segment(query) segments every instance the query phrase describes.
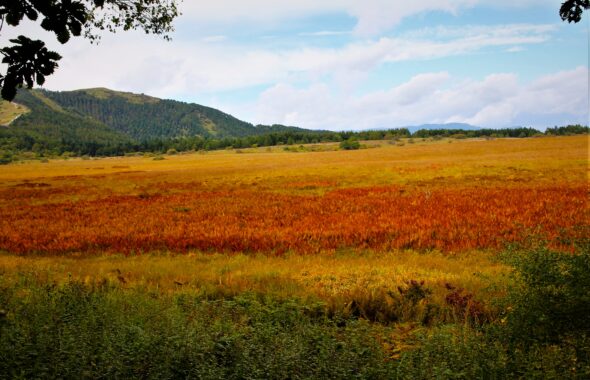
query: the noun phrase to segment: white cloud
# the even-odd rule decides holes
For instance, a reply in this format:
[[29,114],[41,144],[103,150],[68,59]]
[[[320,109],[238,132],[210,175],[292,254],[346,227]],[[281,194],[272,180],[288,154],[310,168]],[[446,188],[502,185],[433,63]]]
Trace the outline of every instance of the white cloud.
[[415,76],[407,82],[402,84],[387,91],[380,91],[361,97],[358,101],[359,108],[371,107],[377,109],[381,109],[386,111],[398,106],[408,106],[419,102],[437,90],[447,82],[450,77],[447,72],[439,73],[426,73]]
[[[124,90],[149,93],[156,96],[185,97],[220,91],[232,91],[255,86],[270,86],[276,83],[313,82],[324,76],[344,92],[352,91],[374,69],[385,63],[419,60],[427,60],[467,54],[500,47],[503,51],[512,47],[542,43],[548,40],[556,28],[551,25],[521,24],[487,26],[439,27],[399,36],[351,40],[349,44],[336,48],[301,45],[277,48],[264,45],[241,45],[222,34],[197,36],[193,39],[180,39],[167,43],[156,37],[147,37],[141,32],[128,32],[115,35],[107,34],[99,46],[91,46],[86,40],[74,39],[66,45],[57,44],[54,36],[27,22],[17,30],[8,27],[1,37],[10,37],[18,33],[31,32],[32,36],[42,35],[50,47],[64,56],[56,73],[48,78],[46,86],[51,89],[64,90],[98,86],[106,86]],[[357,29],[382,28],[403,16],[434,9],[453,12],[460,8],[475,5],[477,0],[424,0],[420,2],[408,2],[385,0],[340,0],[281,2],[266,0],[252,0],[237,2],[233,0],[220,0],[213,2],[183,2],[186,17],[200,22],[231,21],[251,18],[279,20],[283,17],[297,17],[306,14],[339,11],[355,15],[359,19]],[[340,32],[327,30],[316,32],[317,35],[329,35]],[[385,20],[367,24],[363,21],[379,17]],[[515,4],[527,2],[515,0]]]
[[372,0],[368,6],[365,1],[361,2],[356,1],[350,6],[349,13],[358,20],[355,30],[356,34],[368,36],[376,35],[398,24],[400,21],[409,16],[429,11],[442,11],[450,13],[455,13],[461,8],[473,6],[476,2],[473,0],[431,0],[409,1]]
[[227,36],[221,35],[215,35],[211,36],[208,36],[201,38],[201,41],[207,43],[211,43],[222,42],[227,40]]
[[424,0],[417,2],[382,0],[325,0],[321,1],[305,0],[279,2],[271,0],[249,0],[245,1],[225,0],[218,0],[214,2],[185,2],[182,7],[185,18],[198,23],[248,23],[252,24],[280,22],[285,19],[292,19],[298,17],[331,13],[339,13],[349,15],[358,20],[354,31],[360,35],[374,35],[398,24],[403,18],[419,13],[436,10],[440,11],[455,12],[460,8],[474,5],[476,0]]
[[435,27],[428,27],[409,31],[402,34],[401,37],[412,39],[431,39],[438,40],[464,38],[464,39],[473,38],[480,38],[484,36],[488,38],[508,37],[516,35],[523,36],[547,38],[551,33],[555,32],[559,29],[559,25],[553,24],[524,24],[489,25],[469,25],[453,26],[439,25]]
[[[259,115],[259,121],[269,124],[275,123],[281,123],[287,125],[305,125],[312,126],[316,129],[325,128],[332,128],[339,123],[343,115],[343,109],[346,105],[346,100],[342,99],[340,95],[334,95],[326,85],[320,84],[313,85],[305,89],[298,89],[286,84],[277,84],[261,94],[257,106],[257,111]],[[318,123],[319,119],[323,121]]]
[[347,14],[357,20],[354,32],[362,36],[373,36],[395,27],[400,21],[407,17],[427,12],[436,11],[458,14],[460,11],[480,5],[498,8],[520,8],[533,6],[538,7],[546,5],[555,7],[555,2],[551,0],[428,0],[414,1],[392,0],[325,0],[319,1],[309,0],[287,1],[265,0],[219,0],[212,2],[185,1],[182,6],[185,19],[200,24],[217,23],[258,25],[262,23],[269,24],[274,23],[278,24],[287,19],[292,19],[305,16],[333,13]]
[[510,53],[516,53],[521,52],[525,50],[523,47],[519,46],[515,46],[508,48],[506,51]]
[[353,42],[340,48],[298,47],[280,50],[242,46],[223,40],[223,36],[211,36],[203,41],[174,41],[167,43],[155,38],[146,38],[140,33],[128,33],[106,36],[100,45],[89,48],[87,41],[75,40],[63,46],[53,46],[65,56],[56,74],[48,78],[47,87],[60,90],[96,86],[110,86],[118,89],[151,93],[157,96],[180,96],[188,94],[196,95],[207,92],[228,91],[280,82],[311,81],[327,76],[339,85],[341,89],[348,91],[364,79],[371,70],[387,62],[426,60],[472,53],[491,48],[521,46],[540,43],[547,40],[547,28],[536,25],[505,25],[482,28],[478,34],[469,29],[465,37],[453,32],[458,37],[438,41],[421,38],[384,37],[376,40],[365,40]]
[[316,129],[358,129],[392,127],[427,123],[464,122],[491,128],[510,127],[528,120],[527,125],[538,127],[549,126],[547,120],[559,119],[562,123],[577,122],[585,123],[588,117],[588,68],[580,67],[574,70],[560,72],[542,77],[528,84],[519,83],[517,76],[512,74],[493,74],[480,81],[467,81],[455,83],[448,73],[432,73],[415,76],[407,82],[393,88],[360,97],[355,97],[332,93],[326,86],[314,85],[304,89],[298,89],[285,84],[276,85],[263,93],[258,101],[258,122],[276,122]]
[[311,32],[304,32],[297,34],[300,36],[319,37],[334,36],[338,36],[347,35],[351,33],[348,31],[341,31],[321,30],[323,31]]

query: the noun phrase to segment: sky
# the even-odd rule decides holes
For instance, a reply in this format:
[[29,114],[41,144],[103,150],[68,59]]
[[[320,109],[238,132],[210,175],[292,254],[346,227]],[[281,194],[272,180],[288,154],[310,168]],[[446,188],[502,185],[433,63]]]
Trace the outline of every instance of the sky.
[[540,128],[577,123],[587,125],[589,118],[589,23],[587,13],[579,24],[564,24],[557,13],[562,0],[217,0],[213,2],[186,0],[179,6],[183,14],[176,20],[171,42],[138,31],[104,35],[98,46],[78,37],[63,46],[31,22],[2,31],[1,42],[18,34],[44,38],[50,48],[63,56],[58,71],[46,81],[45,89],[68,90],[97,87],[140,93],[214,107],[254,124],[283,124],[313,129],[352,130],[401,127],[431,123],[461,122],[487,128],[500,128],[522,126]]

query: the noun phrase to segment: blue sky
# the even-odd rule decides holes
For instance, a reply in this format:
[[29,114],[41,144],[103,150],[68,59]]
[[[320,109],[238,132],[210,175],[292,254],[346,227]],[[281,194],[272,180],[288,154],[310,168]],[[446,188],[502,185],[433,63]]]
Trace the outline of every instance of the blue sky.
[[[588,124],[588,21],[585,17],[580,24],[564,24],[557,15],[561,1],[537,0],[424,0],[417,2],[394,0],[305,0],[293,1],[261,0],[218,0],[214,3],[185,0],[181,7],[183,14],[177,21],[172,43],[137,32],[104,35],[101,45],[93,46],[83,39],[62,46],[55,42],[49,44],[64,56],[58,73],[47,81],[47,89],[66,90],[99,86],[142,93],[215,107],[252,123],[279,123],[315,129],[341,130],[396,127],[429,123],[464,122],[484,127],[498,128],[524,125],[541,128],[572,123]],[[34,34],[43,34],[31,25],[25,25]]]

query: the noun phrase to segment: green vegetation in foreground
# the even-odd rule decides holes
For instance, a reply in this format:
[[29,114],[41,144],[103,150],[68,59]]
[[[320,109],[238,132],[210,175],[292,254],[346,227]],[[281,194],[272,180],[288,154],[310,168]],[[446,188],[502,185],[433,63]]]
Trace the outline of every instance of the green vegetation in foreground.
[[511,250],[504,254],[505,260],[514,267],[514,283],[506,298],[498,301],[502,304],[503,314],[493,323],[476,328],[454,325],[441,326],[419,336],[414,343],[417,348],[403,354],[397,366],[397,374],[404,378],[462,378],[466,379],[481,378],[506,378],[585,379],[590,378],[590,249],[587,243],[574,254],[555,252],[543,247],[526,250]]
[[[404,330],[404,325],[387,325],[371,322],[359,315],[327,312],[326,306],[318,301],[298,299],[276,299],[265,294],[245,293],[237,295],[183,293],[182,289],[171,293],[128,289],[105,282],[87,282],[71,281],[63,285],[47,284],[38,273],[21,273],[18,281],[7,282],[0,271],[0,378],[199,378],[203,379],[282,378],[366,378],[379,379],[464,378],[588,378],[590,374],[590,252],[586,244],[573,254],[558,252],[542,247],[509,251],[504,255],[514,268],[511,288],[506,297],[497,301],[502,311],[496,319],[483,323],[449,323]],[[458,295],[452,302],[461,303]]]

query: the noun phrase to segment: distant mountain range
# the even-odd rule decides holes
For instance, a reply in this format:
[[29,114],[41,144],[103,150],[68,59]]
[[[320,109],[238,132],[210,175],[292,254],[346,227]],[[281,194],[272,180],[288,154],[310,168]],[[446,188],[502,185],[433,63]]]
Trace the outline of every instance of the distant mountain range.
[[85,144],[117,144],[125,142],[193,136],[216,139],[261,135],[273,132],[310,132],[304,129],[279,125],[265,126],[261,125],[255,126],[216,109],[196,104],[161,99],[145,95],[114,91],[104,88],[96,88],[73,91],[59,92],[40,90],[20,90],[14,103],[1,102],[0,111],[0,125],[10,125],[0,130],[3,135],[12,133],[21,138],[30,138],[44,145],[63,142],[75,142]]

